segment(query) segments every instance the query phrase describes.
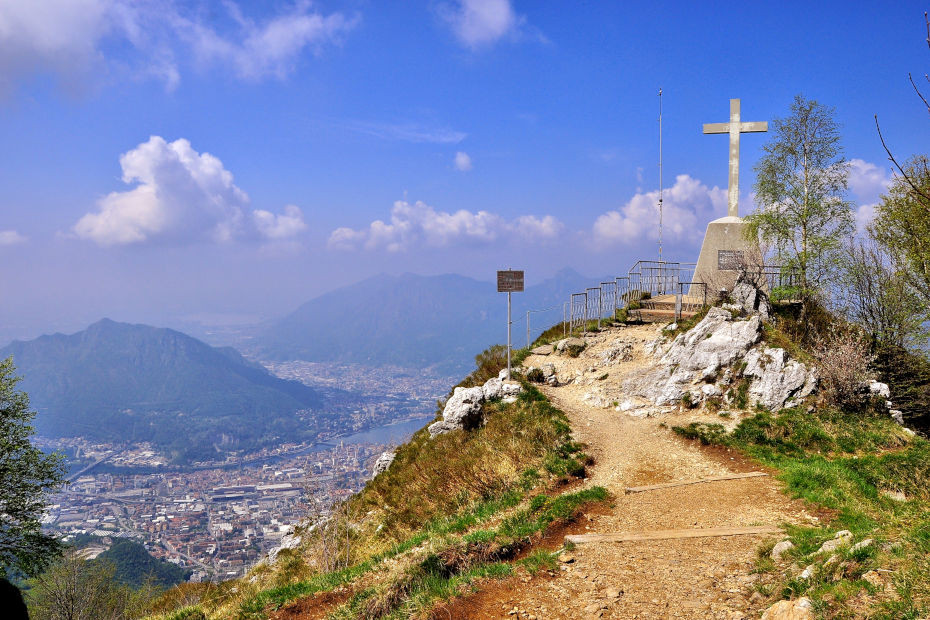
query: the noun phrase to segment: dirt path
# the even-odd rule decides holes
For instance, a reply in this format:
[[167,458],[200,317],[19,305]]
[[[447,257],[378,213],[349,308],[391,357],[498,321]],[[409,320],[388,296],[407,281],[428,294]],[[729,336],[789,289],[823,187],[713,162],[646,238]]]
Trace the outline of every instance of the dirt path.
[[[643,352],[643,345],[657,335],[654,327],[613,329],[591,340],[585,352],[577,359],[550,356],[531,356],[524,365],[555,364],[561,377],[572,374],[576,379],[566,386],[542,388],[551,401],[569,416],[576,439],[587,444],[596,461],[585,484],[605,486],[616,498],[609,512],[594,516],[583,528],[592,533],[770,525],[813,519],[781,493],[778,482],[769,476],[685,486],[625,495],[625,487],[710,477],[759,469],[736,455],[683,441],[668,428],[701,417],[665,409],[639,410],[632,414],[590,405],[591,385],[606,393],[616,389],[628,374],[640,370],[652,358]],[[464,618],[758,618],[766,604],[760,595],[752,596],[759,577],[751,572],[763,536],[734,536],[728,537],[617,543],[580,544],[570,555],[575,559],[561,563],[558,572],[491,584],[456,607]],[[603,352],[622,338],[634,346],[628,360],[610,365],[602,363]],[[714,415],[715,422],[727,421]]]

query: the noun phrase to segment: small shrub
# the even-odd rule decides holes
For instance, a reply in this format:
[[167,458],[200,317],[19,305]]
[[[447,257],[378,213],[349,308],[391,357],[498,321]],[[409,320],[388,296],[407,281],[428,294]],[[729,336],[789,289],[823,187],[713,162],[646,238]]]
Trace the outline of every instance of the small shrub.
[[813,354],[818,362],[822,390],[830,403],[842,408],[861,409],[870,399],[868,392],[861,389],[862,384],[870,379],[869,367],[873,360],[863,336],[858,330],[851,327],[842,328],[835,325],[830,328],[825,336],[815,336]]
[[538,368],[532,368],[526,375],[526,380],[536,383],[542,383],[546,380],[543,371]]

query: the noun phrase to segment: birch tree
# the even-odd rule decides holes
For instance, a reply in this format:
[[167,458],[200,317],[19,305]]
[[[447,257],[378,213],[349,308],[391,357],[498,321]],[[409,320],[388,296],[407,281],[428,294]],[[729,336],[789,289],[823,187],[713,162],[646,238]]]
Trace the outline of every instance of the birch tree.
[[844,240],[854,233],[854,219],[850,203],[845,198],[848,185],[848,164],[844,157],[839,127],[834,118],[834,109],[798,95],[792,103],[789,116],[772,121],[772,140],[762,147],[764,154],[755,166],[756,178],[754,188],[759,209],[746,218],[750,225],[750,234],[773,247],[775,256],[784,266],[794,269],[798,275],[796,295],[807,304],[823,292],[828,277],[837,271]]

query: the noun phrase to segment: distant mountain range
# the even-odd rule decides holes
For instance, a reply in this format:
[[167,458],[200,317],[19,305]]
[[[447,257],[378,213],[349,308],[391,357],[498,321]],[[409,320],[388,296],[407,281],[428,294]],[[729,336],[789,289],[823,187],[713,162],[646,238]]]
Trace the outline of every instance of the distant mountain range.
[[[317,297],[283,318],[266,324],[256,335],[250,347],[263,359],[353,362],[376,366],[388,364],[418,368],[431,368],[452,374],[470,369],[474,356],[491,344],[506,342],[506,294],[496,293],[496,285],[457,275],[424,276],[405,274],[398,276],[380,275]],[[561,320],[561,306],[570,294],[596,284],[596,280],[565,268],[553,277],[512,296],[513,341],[516,347],[523,346],[526,338],[525,313],[528,309],[558,308],[530,317],[535,334]]]
[[232,449],[255,446],[285,437],[297,437],[309,430],[295,415],[296,411],[318,408],[323,404],[322,394],[298,382],[278,379],[231,348],[215,348],[177,331],[142,325],[131,325],[104,319],[73,335],[54,334],[26,342],[16,341],[0,350],[0,359],[12,355],[19,375],[24,377],[19,387],[29,393],[32,405],[39,413],[35,422],[39,434],[53,437],[81,435],[92,439],[150,441],[172,452],[179,460],[215,456],[217,447]]

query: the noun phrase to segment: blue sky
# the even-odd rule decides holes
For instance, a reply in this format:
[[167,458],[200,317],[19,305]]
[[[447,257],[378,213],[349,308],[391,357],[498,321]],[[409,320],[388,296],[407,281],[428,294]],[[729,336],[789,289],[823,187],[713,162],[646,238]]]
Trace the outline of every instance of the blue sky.
[[[0,339],[81,327],[101,317],[166,324],[250,320],[281,315],[318,293],[382,272],[458,273],[489,280],[498,267],[524,268],[531,283],[569,265],[586,274],[623,273],[636,259],[656,256],[657,89],[663,87],[667,257],[695,260],[706,222],[726,214],[727,138],[701,135],[701,123],[727,121],[729,97],[740,97],[745,121],[783,116],[797,93],[835,107],[852,169],[850,196],[864,220],[891,174],[872,119],[878,113],[886,139],[902,157],[925,151],[930,123],[906,76],[922,79],[930,64],[922,4],[915,2],[877,3],[509,2],[505,0],[457,0],[416,2],[93,0],[0,0],[0,258]],[[753,133],[742,140],[742,209],[751,208],[752,166],[767,136]]]

